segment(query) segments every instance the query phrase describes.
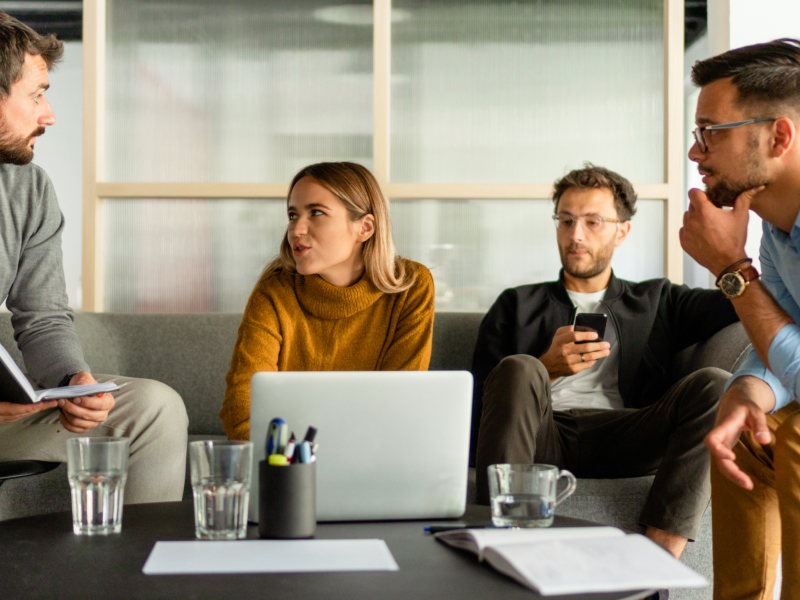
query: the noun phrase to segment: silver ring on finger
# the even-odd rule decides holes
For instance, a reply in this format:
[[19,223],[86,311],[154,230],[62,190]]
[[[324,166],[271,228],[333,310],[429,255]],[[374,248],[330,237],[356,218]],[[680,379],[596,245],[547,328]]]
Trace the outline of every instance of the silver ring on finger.
[[585,362],[586,358],[585,360],[585,355],[586,354],[582,353],[580,354],[581,360],[581,362]]

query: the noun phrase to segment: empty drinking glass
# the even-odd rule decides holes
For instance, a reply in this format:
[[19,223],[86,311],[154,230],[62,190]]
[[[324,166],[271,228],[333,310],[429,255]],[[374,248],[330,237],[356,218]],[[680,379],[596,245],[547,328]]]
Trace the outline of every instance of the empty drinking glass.
[[253,448],[252,443],[247,441],[223,441],[208,440],[189,443],[190,454],[191,478],[194,500],[196,536],[201,539],[238,539],[246,537],[246,533]]
[[124,489],[126,481],[129,452],[129,440],[125,438],[103,437],[81,437],[67,439],[68,480],[70,484],[73,519],[73,530],[75,534],[88,535],[104,535],[121,532]]

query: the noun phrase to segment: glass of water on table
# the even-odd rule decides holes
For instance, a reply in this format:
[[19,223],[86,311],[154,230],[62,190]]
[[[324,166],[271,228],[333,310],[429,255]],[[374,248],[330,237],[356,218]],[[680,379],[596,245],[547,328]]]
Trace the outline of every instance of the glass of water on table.
[[76,535],[104,535],[121,532],[124,489],[126,481],[129,452],[129,442],[128,438],[103,437],[81,437],[67,439],[68,482],[70,486],[73,517],[73,530]]
[[[573,493],[578,485],[576,479],[570,471],[560,470],[556,466],[540,464],[496,464],[488,467],[488,471],[493,525],[500,527],[517,527],[524,528],[547,527],[552,524],[556,506]],[[562,478],[566,478],[568,483],[563,491],[557,493],[558,482]]]
[[246,534],[253,450],[253,444],[248,441],[227,441],[208,440],[189,443],[192,490],[193,488],[196,536],[200,539],[228,540],[245,538]]

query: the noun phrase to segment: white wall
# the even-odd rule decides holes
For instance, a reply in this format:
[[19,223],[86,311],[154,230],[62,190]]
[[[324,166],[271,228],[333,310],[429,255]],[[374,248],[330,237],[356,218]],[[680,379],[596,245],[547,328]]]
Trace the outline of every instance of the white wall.
[[56,116],[56,124],[47,128],[46,134],[36,142],[34,161],[48,173],[53,182],[66,223],[62,242],[67,290],[71,306],[78,310],[81,306],[82,184],[82,71],[83,51],[81,42],[66,42],[64,60],[48,75],[51,87],[46,94]]

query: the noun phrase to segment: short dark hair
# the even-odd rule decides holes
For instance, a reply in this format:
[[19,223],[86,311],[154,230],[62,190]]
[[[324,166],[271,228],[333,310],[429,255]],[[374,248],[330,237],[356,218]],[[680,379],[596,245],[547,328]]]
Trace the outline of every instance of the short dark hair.
[[553,197],[556,212],[560,199],[566,191],[573,188],[582,189],[605,188],[612,192],[618,218],[623,222],[630,220],[636,212],[635,204],[637,197],[632,184],[624,177],[608,169],[596,166],[588,162],[580,169],[574,170],[555,182]]
[[783,38],[774,41],[737,48],[695,63],[692,69],[692,80],[695,85],[702,87],[721,79],[731,78],[737,89],[738,103],[745,105],[781,105],[789,107],[800,108],[800,40],[789,38]]
[[11,92],[11,86],[22,78],[22,69],[26,54],[43,57],[49,71],[63,56],[63,43],[52,34],[42,36],[29,27],[4,12],[0,11],[0,98],[8,96]]

